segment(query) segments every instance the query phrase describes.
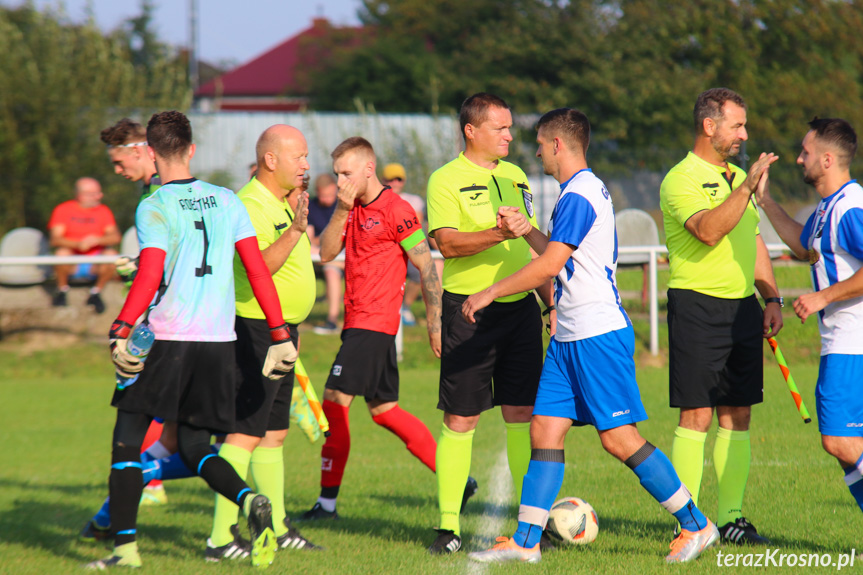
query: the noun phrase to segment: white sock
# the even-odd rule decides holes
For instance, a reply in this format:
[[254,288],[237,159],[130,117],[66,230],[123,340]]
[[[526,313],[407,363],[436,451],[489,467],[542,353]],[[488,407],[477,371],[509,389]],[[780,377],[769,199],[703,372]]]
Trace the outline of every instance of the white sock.
[[158,440],[150,446],[146,451],[148,455],[155,459],[161,459],[167,457],[173,454]]
[[332,498],[327,498],[319,497],[317,501],[326,512],[331,512],[335,511],[336,505],[336,499]]

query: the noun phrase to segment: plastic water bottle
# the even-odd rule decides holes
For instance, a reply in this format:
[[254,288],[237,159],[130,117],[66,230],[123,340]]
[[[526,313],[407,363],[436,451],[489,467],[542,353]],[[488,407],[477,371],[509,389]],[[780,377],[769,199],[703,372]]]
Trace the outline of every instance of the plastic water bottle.
[[[138,358],[143,362],[151,349],[155,340],[155,335],[147,323],[139,323],[133,330],[127,340],[127,352],[132,355]],[[122,375],[118,372],[115,372],[116,378],[117,389],[122,390],[136,382],[140,374],[138,373],[128,378]]]

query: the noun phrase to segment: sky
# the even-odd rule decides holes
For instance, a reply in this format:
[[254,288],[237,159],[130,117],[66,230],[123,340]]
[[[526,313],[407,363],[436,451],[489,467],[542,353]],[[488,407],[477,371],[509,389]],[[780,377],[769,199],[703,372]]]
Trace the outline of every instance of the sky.
[[[361,0],[197,0],[199,59],[215,65],[227,63],[242,64],[263,53],[311,25],[313,18],[323,16],[336,25],[359,25],[357,12],[361,5]],[[116,28],[129,18],[140,14],[140,0],[31,0],[38,8],[63,6],[69,19],[75,23],[86,20],[86,7],[91,4],[98,26],[106,31]],[[187,46],[189,41],[189,8],[191,0],[153,0],[155,26],[160,40],[172,45]],[[26,0],[0,0],[0,6],[13,7],[25,4]]]

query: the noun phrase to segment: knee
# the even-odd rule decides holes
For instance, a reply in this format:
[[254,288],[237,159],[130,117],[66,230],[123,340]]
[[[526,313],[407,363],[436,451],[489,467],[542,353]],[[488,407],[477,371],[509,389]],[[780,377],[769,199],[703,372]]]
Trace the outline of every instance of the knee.
[[838,437],[822,435],[822,447],[827,453],[841,461],[843,443]]
[[691,430],[706,433],[710,428],[713,418],[713,408],[703,408],[681,409],[679,421],[679,426]]

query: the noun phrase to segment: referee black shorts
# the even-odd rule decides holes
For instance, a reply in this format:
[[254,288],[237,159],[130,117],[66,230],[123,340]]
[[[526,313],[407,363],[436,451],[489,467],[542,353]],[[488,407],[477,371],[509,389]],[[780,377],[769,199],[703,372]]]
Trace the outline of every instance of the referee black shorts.
[[235,415],[234,402],[236,390],[235,377],[235,345],[233,341],[223,342],[191,342],[156,340],[147,358],[139,379],[132,385],[114,393],[112,405],[123,410],[187,424],[191,426],[209,430],[214,433],[229,433],[234,431]]
[[385,402],[397,401],[399,394],[399,377],[394,335],[358,328],[348,328],[341,333],[342,345],[333,364],[325,387],[353,396],[363,396],[366,401],[379,400]]
[[462,416],[475,416],[498,405],[533,406],[542,369],[543,346],[541,313],[535,297],[531,294],[518,301],[505,303],[495,302],[475,314],[476,324],[469,324],[462,315],[461,308],[467,296],[444,292],[442,315],[442,352],[438,408],[447,413]]
[[670,385],[670,407],[694,408],[722,406],[749,406],[763,402],[763,311],[755,295],[740,299],[722,299],[683,289],[668,289],[668,306]]
[[[272,343],[270,330],[266,320],[245,318],[237,316],[235,326],[237,336],[236,345],[236,368],[238,385],[236,399],[236,420],[235,431],[244,435],[263,437],[267,431],[289,429],[290,411],[294,381],[293,369],[281,379],[274,381],[264,376],[262,372],[264,361]],[[294,345],[298,347],[298,330],[296,324],[288,324],[290,335]]]

